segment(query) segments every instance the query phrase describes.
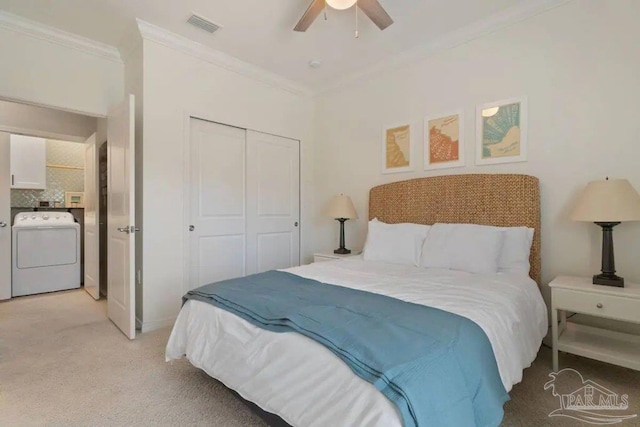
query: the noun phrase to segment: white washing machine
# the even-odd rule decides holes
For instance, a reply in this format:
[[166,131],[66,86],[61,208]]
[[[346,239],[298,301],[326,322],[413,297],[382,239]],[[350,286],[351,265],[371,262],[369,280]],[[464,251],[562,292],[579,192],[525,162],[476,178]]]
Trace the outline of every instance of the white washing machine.
[[12,297],[70,289],[79,288],[81,283],[80,270],[81,251],[80,232],[80,225],[75,222],[72,214],[67,212],[45,211],[23,212],[15,216],[12,232]]

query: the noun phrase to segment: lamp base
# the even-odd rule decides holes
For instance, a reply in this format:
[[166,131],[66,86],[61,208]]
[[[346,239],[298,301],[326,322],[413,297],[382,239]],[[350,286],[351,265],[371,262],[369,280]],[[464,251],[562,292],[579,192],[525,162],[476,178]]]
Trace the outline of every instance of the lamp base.
[[600,285],[618,287],[624,287],[624,278],[618,276],[614,274],[601,274],[593,276],[593,284]]
[[334,250],[334,253],[337,254],[343,255],[350,254],[351,250],[346,249],[345,246],[344,228],[344,224],[347,219],[345,218],[336,218],[337,222],[338,220],[340,224],[340,245],[338,249]]

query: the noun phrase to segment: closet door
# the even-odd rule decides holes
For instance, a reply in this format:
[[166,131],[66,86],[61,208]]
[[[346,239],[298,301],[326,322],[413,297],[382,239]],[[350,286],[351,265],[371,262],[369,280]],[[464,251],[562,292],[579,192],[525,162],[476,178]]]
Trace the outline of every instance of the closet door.
[[275,269],[287,268],[299,265],[300,235],[299,212],[300,212],[299,145],[299,141],[252,131],[247,131],[247,266],[247,275]]
[[245,238],[246,226],[245,162],[246,130],[195,119],[190,120],[190,178],[189,191],[190,195],[189,224],[189,285],[190,289],[206,284],[227,279],[246,275],[246,242]]

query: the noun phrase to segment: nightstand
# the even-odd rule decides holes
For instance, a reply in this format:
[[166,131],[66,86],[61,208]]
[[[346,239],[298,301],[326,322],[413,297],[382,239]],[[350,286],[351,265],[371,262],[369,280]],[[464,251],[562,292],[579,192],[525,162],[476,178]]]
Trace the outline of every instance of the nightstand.
[[333,261],[331,260],[342,259],[360,255],[362,251],[352,251],[352,253],[344,255],[336,254],[332,251],[324,251],[320,252],[314,253],[314,263],[318,262]]
[[558,372],[558,352],[562,351],[633,369],[640,370],[640,336],[567,322],[566,311],[626,322],[640,324],[640,285],[626,282],[624,288],[594,285],[591,278],[568,276],[558,276],[549,285],[552,292],[552,310],[553,371]]

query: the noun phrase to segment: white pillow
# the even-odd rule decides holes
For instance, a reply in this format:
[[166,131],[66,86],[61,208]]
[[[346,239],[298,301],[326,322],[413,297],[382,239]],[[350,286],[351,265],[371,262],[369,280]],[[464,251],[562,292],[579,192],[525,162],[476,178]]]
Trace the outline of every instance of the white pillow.
[[367,261],[378,261],[398,264],[415,265],[419,265],[422,246],[430,226],[424,225],[407,223],[397,224],[386,224],[375,219],[369,222],[368,234],[363,252],[363,259]]
[[529,257],[534,235],[534,229],[526,227],[505,227],[500,228],[505,234],[504,244],[498,262],[498,271],[508,273],[516,273],[528,275],[530,270],[530,266]]
[[472,273],[480,273],[491,274],[498,272],[498,262],[505,237],[505,233],[497,227],[488,227],[472,224],[447,224],[437,223],[432,226],[423,245],[420,266],[428,268],[442,268],[465,271]]

